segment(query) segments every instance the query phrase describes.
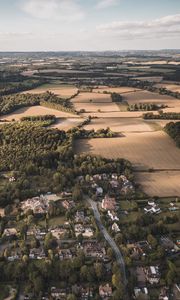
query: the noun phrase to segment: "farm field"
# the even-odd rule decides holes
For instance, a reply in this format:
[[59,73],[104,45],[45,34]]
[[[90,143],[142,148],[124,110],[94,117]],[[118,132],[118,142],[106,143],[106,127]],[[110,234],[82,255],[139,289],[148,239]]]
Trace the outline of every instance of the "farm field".
[[145,77],[135,77],[134,79],[142,81],[156,82],[157,83],[161,82],[163,78],[162,76],[154,76],[150,77],[152,76],[148,77],[149,76]]
[[[31,107],[21,108],[10,114],[6,115],[0,117],[0,120],[5,120],[12,121],[13,118],[15,121],[19,121],[22,117],[30,116],[45,115],[54,115],[58,118],[73,118],[73,115],[69,113],[65,112],[63,112],[53,109],[41,106],[33,106]],[[74,117],[77,118],[77,116]]]
[[176,84],[167,83],[164,83],[160,84],[154,85],[159,88],[166,88],[166,89],[171,91],[174,92],[179,92],[180,94],[180,85]]
[[85,112],[90,112],[88,113],[95,112],[100,112],[98,113],[105,112],[119,112],[119,106],[112,102],[104,103],[106,102],[90,103],[79,103],[73,102],[75,110],[78,111],[85,110]]
[[59,120],[57,120],[57,123],[52,125],[51,128],[57,128],[57,129],[66,131],[72,128],[77,126],[82,122],[83,122],[84,119],[80,118],[66,118],[68,119],[63,118],[62,120],[62,118]]
[[149,123],[145,121],[140,118],[100,118],[96,119],[92,119],[90,124],[86,125],[84,128],[87,130],[95,129],[96,130],[108,127],[110,127],[111,130],[117,132],[142,132],[147,131],[145,132],[152,131],[153,131],[152,127],[153,129],[152,123]]
[[137,103],[148,103],[163,104],[169,106],[166,108],[162,110],[165,112],[180,112],[180,102],[179,100],[172,97],[171,96],[161,95],[157,93],[154,93],[146,91],[140,91],[142,92],[128,93],[123,96],[124,99],[129,105]]
[[93,92],[100,93],[108,92],[109,93],[119,93],[119,94],[123,93],[132,92],[139,91],[141,90],[136,88],[130,87],[111,87],[105,86],[103,87],[99,87],[95,89],[93,89]]
[[94,93],[90,92],[83,92],[79,93],[76,97],[72,99],[72,103],[100,103],[98,102],[105,103],[111,103],[112,101],[111,96],[107,94]]
[[180,151],[175,145],[172,139],[165,133],[161,131],[157,131],[153,132],[133,133],[127,133],[123,135],[125,136],[119,138],[103,139],[78,140],[75,145],[75,153],[88,153],[100,155],[109,158],[124,158],[132,162],[134,167],[139,170],[147,170],[151,168],[163,170],[164,169],[170,170],[174,169],[176,170],[180,170]]
[[139,92],[132,93],[128,93],[123,96],[124,100],[128,102],[129,104],[142,103],[153,103],[160,104],[171,105],[172,102],[173,104],[178,102],[178,100],[177,100],[172,97],[164,95],[160,95],[160,94],[147,91],[137,91]]
[[75,94],[77,93],[78,89],[74,86],[69,86],[54,84],[45,84],[41,86],[32,90],[27,91],[23,92],[24,94],[28,93],[35,94],[46,93],[44,92],[49,91],[53,93],[62,98],[69,98]]
[[179,186],[180,171],[161,171],[157,172],[150,173],[144,172],[139,172],[135,173],[135,181],[141,185],[144,192],[148,194],[150,196],[156,196],[156,195],[160,197],[164,196],[168,197],[169,196],[180,196],[180,184]]

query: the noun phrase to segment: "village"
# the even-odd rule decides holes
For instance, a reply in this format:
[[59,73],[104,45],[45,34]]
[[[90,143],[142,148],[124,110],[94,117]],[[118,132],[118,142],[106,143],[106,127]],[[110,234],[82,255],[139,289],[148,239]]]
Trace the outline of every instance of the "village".
[[[87,196],[82,194],[80,198],[76,199],[71,191],[65,191],[60,194],[49,193],[30,198],[14,205],[11,209],[11,213],[1,218],[5,220],[1,225],[0,258],[10,263],[25,262],[57,262],[66,264],[70,262],[74,265],[79,258],[84,259],[80,271],[83,279],[81,284],[59,286],[56,282],[43,292],[42,299],[65,300],[72,294],[82,300],[93,299],[100,299],[107,300],[112,298],[116,286],[113,282],[113,267],[116,263],[114,251],[104,238],[103,234],[97,225],[92,209],[85,197],[90,197],[97,206],[101,217],[102,223],[113,238],[123,255],[128,271],[128,278],[132,283],[130,287],[133,299],[138,299],[142,296],[146,299],[155,299],[150,296],[155,292],[159,300],[166,300],[171,299],[169,289],[166,284],[166,275],[168,268],[175,268],[171,266],[163,268],[161,262],[164,257],[177,258],[180,252],[180,240],[178,235],[169,236],[166,232],[158,234],[147,233],[147,235],[138,230],[136,225],[144,222],[148,224],[166,214],[175,216],[180,207],[179,199],[174,199],[165,207],[159,199],[148,199],[138,204],[134,200],[135,185],[123,174],[102,174],[88,175],[77,177],[77,183],[79,187],[87,191]],[[89,264],[93,266],[100,265],[102,278],[96,282],[88,283],[88,274],[84,275],[83,271]],[[24,288],[20,299],[33,300],[31,293]],[[135,220],[131,219],[133,214],[140,217]],[[178,294],[179,287],[174,286]]]

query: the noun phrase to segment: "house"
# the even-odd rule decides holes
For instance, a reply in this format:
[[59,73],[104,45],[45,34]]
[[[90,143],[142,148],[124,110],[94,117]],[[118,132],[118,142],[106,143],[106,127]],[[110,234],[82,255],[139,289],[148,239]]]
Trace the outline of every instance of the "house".
[[21,208],[25,213],[29,210],[32,210],[34,214],[44,214],[48,212],[49,207],[49,203],[50,201],[48,197],[42,195],[39,197],[35,197],[30,199],[24,200],[26,201],[21,202]]
[[93,299],[93,288],[89,287],[84,287],[80,285],[75,284],[75,285],[72,286],[72,293],[76,295],[78,295],[78,299],[81,300],[86,300]]
[[35,235],[36,239],[40,240],[44,240],[45,237],[47,233],[47,230],[45,228],[41,228],[40,230],[40,228],[36,228],[35,233]]
[[89,287],[83,288],[83,286],[80,290],[80,294],[79,292],[80,296],[80,299],[83,300],[88,300],[93,298],[93,289]]
[[84,232],[84,226],[81,224],[75,224],[74,227],[74,229],[76,237]]
[[154,206],[150,205],[148,205],[148,206],[144,208],[145,213],[155,214],[159,214],[161,211],[161,209],[155,204]]
[[106,195],[104,199],[102,201],[102,208],[106,210],[113,211],[115,210],[116,206],[116,202],[115,198],[112,198]]
[[118,174],[117,173],[113,173],[111,176],[111,177],[113,180],[117,180],[118,178]]
[[46,256],[43,248],[32,248],[34,249],[30,249],[29,257],[30,259],[34,259],[41,260],[46,258]]
[[65,289],[55,288],[57,287],[52,287],[51,290],[51,295],[54,300],[66,299],[67,293]]
[[149,266],[151,267],[147,267],[145,270],[146,276],[147,281],[151,284],[158,284],[160,280],[161,275],[160,277],[159,267],[157,266]]
[[112,287],[108,284],[110,283],[108,283],[104,285],[100,285],[99,288],[99,294],[102,299],[110,299],[108,298],[112,297]]
[[151,248],[151,247],[147,241],[140,241],[136,243],[136,247],[139,253],[139,254],[144,256],[148,253],[150,252]]
[[[141,288],[136,287],[135,289],[134,287],[134,291],[135,299],[139,297],[139,295],[143,294],[144,296],[143,300],[146,296],[148,296],[148,291],[147,287]],[[148,297],[146,298],[148,299]]]
[[19,254],[15,252],[16,253],[10,253],[12,254],[8,256],[7,259],[9,262],[13,262],[20,259],[20,255]]
[[62,203],[62,205],[66,210],[73,209],[71,208],[75,207],[75,202],[72,200],[64,200]]
[[149,206],[155,207],[156,205],[154,201],[149,200],[148,203]]
[[166,251],[175,251],[175,247],[176,245],[172,242],[174,241],[171,241],[169,237],[163,236],[160,238],[160,242],[162,246],[165,250]]
[[17,232],[16,228],[6,228],[5,230],[4,228],[3,236],[9,237],[16,236],[17,236]]
[[101,187],[97,187],[96,190],[96,195],[98,196],[102,196],[103,194],[103,188]]
[[65,260],[72,259],[73,258],[73,254],[71,250],[69,249],[58,249],[58,253],[60,261],[61,260]]
[[117,233],[120,232],[120,229],[118,225],[116,224],[118,223],[113,223],[112,228],[113,231]]
[[104,258],[106,254],[106,251],[104,247],[102,247],[102,245],[96,241],[92,241],[90,242],[83,242],[83,248],[84,252],[87,257],[100,258]]
[[13,176],[9,178],[9,182],[15,182],[16,180],[14,176]]
[[56,238],[56,239],[60,239],[63,235],[64,237],[64,234],[68,231],[66,229],[59,227],[57,227],[53,229],[48,230],[51,232],[52,236]]
[[112,221],[119,221],[119,219],[116,213],[113,211],[108,210],[108,215]]
[[93,175],[93,180],[97,181],[98,180],[102,180],[102,178],[101,174],[97,174]]
[[163,287],[160,292],[159,299],[160,300],[169,300],[170,299],[169,296],[169,289],[167,287]]
[[94,234],[94,233],[93,229],[89,226],[85,226],[84,229],[83,236],[87,238],[89,238],[93,236]]
[[77,211],[75,215],[75,222],[77,223],[81,222],[79,223],[84,223],[85,222],[85,218],[84,211]]
[[111,187],[114,188],[118,188],[119,184],[117,180],[111,180],[110,183]]

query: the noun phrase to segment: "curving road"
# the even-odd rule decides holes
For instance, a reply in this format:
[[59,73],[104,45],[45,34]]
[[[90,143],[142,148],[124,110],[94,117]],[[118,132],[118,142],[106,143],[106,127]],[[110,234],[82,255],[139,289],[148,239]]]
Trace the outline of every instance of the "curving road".
[[127,280],[125,267],[125,263],[122,255],[114,240],[109,234],[104,226],[101,221],[100,214],[97,205],[98,204],[91,199],[89,198],[87,199],[93,210],[95,219],[100,231],[103,235],[106,240],[114,251],[117,262],[120,267],[121,272],[124,285],[126,286],[127,284]]

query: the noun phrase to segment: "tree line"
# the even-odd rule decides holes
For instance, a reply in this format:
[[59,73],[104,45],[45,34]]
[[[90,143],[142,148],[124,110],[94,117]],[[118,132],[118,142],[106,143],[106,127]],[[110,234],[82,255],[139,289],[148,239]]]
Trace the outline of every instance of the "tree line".
[[180,120],[180,113],[171,112],[167,113],[161,112],[160,113],[156,115],[152,113],[149,113],[143,114],[143,118],[146,119],[157,119],[172,120]]
[[132,104],[128,106],[127,110],[130,111],[154,111],[167,107],[164,105],[159,105],[151,103],[135,103],[137,104]]
[[178,148],[179,147],[180,149],[180,122],[171,122],[167,124],[164,129],[166,133],[167,132],[170,136],[172,138],[173,138]]
[[38,121],[42,126],[46,126],[46,127],[56,123],[56,117],[53,115],[39,115],[35,116],[29,116],[23,117],[21,118],[21,122],[36,122],[37,125]]

